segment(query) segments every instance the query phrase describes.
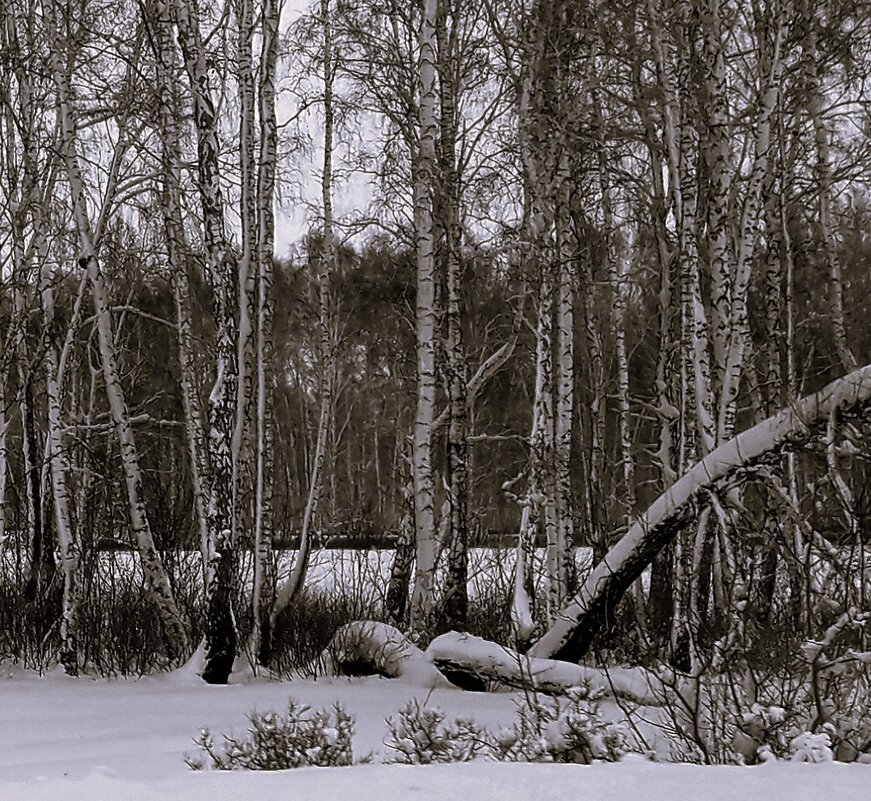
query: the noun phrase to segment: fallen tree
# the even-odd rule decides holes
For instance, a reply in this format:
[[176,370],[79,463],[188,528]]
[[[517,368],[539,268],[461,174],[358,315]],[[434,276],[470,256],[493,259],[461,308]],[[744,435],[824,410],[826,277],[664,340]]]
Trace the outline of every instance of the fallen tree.
[[665,689],[659,676],[642,667],[628,668],[615,667],[604,669],[572,664],[559,660],[529,657],[490,641],[467,634],[450,632],[433,639],[425,653],[425,658],[446,675],[454,679],[461,675],[483,683],[492,682],[514,688],[530,689],[548,694],[562,694],[573,687],[586,687],[590,692],[628,700],[641,705],[654,706],[661,705],[665,698]]
[[408,641],[400,631],[385,624],[358,620],[341,628],[325,653],[326,667],[339,673],[364,672],[404,678],[426,686],[449,686],[448,677],[456,685],[483,688],[492,682],[513,687],[528,687],[555,694],[579,685],[644,704],[660,704],[665,694],[661,677],[640,668],[600,670],[576,665],[586,652],[594,636],[623,595],[660,550],[672,539],[691,518],[696,500],[704,493],[721,490],[727,482],[779,458],[785,449],[805,444],[834,420],[838,422],[863,413],[871,402],[871,364],[833,382],[723,444],[695,465],[658,498],[594,568],[569,605],[560,612],[554,624],[524,656],[492,642],[453,631],[434,639],[425,653]]
[[430,687],[447,687],[452,686],[445,676],[429,661],[422,650],[416,646],[401,632],[391,625],[375,621],[353,621],[340,627],[315,665],[311,666],[307,673],[325,673],[333,675],[377,675],[404,680],[417,686]]
[[339,628],[329,645],[308,672],[335,675],[378,675],[425,687],[456,687],[486,690],[495,686],[528,689],[550,695],[560,695],[575,687],[586,687],[590,693],[625,699],[640,705],[655,706],[662,704],[667,693],[659,675],[642,668],[597,668],[570,664],[562,661],[529,657],[493,642],[467,634],[449,632],[434,639],[424,652],[395,627],[374,621],[354,621]]

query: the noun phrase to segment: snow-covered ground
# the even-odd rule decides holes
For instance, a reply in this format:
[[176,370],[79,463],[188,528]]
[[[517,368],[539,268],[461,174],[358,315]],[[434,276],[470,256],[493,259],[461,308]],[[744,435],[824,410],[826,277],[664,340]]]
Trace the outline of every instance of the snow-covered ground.
[[[509,694],[478,694],[452,690],[424,691],[402,683],[379,678],[253,683],[213,688],[184,673],[138,680],[69,679],[55,672],[45,677],[8,670],[0,674],[0,801],[290,801],[296,799],[359,801],[477,801],[570,801],[717,799],[815,800],[824,798],[863,799],[871,798],[871,765],[810,765],[782,763],[753,768],[691,766],[648,762],[640,757],[628,757],[623,763],[586,766],[510,764],[481,761],[469,764],[414,767],[378,764],[384,752],[385,720],[413,696],[443,708],[449,717],[468,716],[493,729],[511,723],[516,698]],[[191,739],[203,726],[215,733],[243,733],[249,710],[284,710],[290,697],[318,708],[339,701],[356,718],[355,757],[374,753],[376,763],[348,768],[310,768],[278,773],[193,773],[183,763],[184,753],[195,754]]]

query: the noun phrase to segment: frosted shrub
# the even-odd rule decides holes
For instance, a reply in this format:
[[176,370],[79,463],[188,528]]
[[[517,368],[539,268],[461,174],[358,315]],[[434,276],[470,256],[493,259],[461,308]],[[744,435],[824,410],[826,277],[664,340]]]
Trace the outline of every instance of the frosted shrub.
[[636,749],[626,723],[620,722],[605,722],[600,716],[596,698],[588,695],[586,688],[574,688],[564,697],[544,701],[537,696],[531,696],[518,707],[517,718],[513,726],[494,733],[464,718],[446,722],[443,710],[422,705],[413,700],[406,704],[397,715],[388,719],[389,737],[384,743],[394,754],[392,761],[407,764],[422,764],[470,761],[479,755],[500,761],[589,763],[600,760],[617,762],[623,754]]
[[792,722],[794,712],[789,713],[782,706],[774,705],[770,706],[760,703],[753,703],[750,710],[741,715],[732,740],[732,747],[741,760],[749,764],[779,758],[788,758],[790,754],[790,743],[796,732]]
[[353,763],[352,745],[353,719],[337,704],[331,709],[312,710],[291,700],[285,715],[273,712],[250,713],[247,737],[239,740],[225,736],[222,748],[215,746],[208,730],[202,730],[194,742],[201,750],[201,757],[185,760],[193,770],[213,769],[220,770],[279,770],[310,766],[345,766]]
[[494,741],[494,754],[497,759],[509,761],[588,763],[599,760],[616,761],[627,752],[635,750],[628,727],[624,722],[606,722],[600,717],[597,697],[588,693],[584,686],[570,689],[566,696],[542,702],[536,695],[527,699],[518,709],[518,717],[513,729],[502,731]]
[[390,761],[405,764],[420,764],[466,762],[489,749],[487,731],[465,718],[447,722],[441,709],[420,704],[417,700],[411,700],[402,707],[397,714],[387,720],[389,733],[384,745],[394,753]]
[[831,740],[829,734],[825,732],[813,733],[803,732],[792,739],[790,744],[791,758],[793,762],[809,762],[814,763],[829,762],[833,761],[833,753],[831,749]]

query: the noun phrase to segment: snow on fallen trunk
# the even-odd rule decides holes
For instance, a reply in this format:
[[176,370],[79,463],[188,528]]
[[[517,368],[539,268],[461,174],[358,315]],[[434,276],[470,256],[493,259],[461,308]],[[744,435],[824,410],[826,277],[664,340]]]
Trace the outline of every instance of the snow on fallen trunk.
[[573,687],[584,686],[595,692],[601,691],[610,696],[624,698],[639,704],[651,706],[663,704],[665,692],[661,682],[653,673],[642,668],[619,668],[599,669],[555,660],[529,657],[490,641],[466,634],[450,632],[433,639],[424,655],[436,666],[450,675],[464,674],[471,678],[485,682],[495,681],[509,686],[537,690],[545,693],[560,694]]
[[396,628],[388,624],[372,621],[353,621],[339,628],[320,658],[320,667],[337,675],[366,675],[377,674],[402,680],[419,687],[449,687],[453,686],[426,657],[423,652]]
[[595,567],[569,605],[560,612],[551,628],[534,644],[529,654],[536,657],[550,657],[576,663],[587,650],[593,637],[619,602],[624,593],[665,544],[681,530],[691,511],[691,502],[702,493],[742,469],[750,467],[771,455],[777,455],[788,443],[806,441],[817,427],[825,424],[831,416],[857,410],[871,401],[871,364],[847,375],[724,443],[695,465],[659,497]]

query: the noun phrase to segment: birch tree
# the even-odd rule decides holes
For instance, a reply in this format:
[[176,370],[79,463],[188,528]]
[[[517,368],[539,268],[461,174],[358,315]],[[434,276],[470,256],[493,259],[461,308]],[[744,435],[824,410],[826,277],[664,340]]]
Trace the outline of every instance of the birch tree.
[[315,524],[321,492],[328,437],[331,425],[335,425],[334,412],[335,349],[332,292],[331,287],[336,255],[333,210],[333,181],[334,113],[333,94],[336,66],[333,48],[333,28],[329,0],[321,0],[320,13],[323,35],[322,63],[323,73],[324,138],[321,180],[321,193],[323,220],[323,234],[320,253],[316,257],[315,262],[318,268],[315,277],[318,313],[317,317],[320,395],[316,440],[311,460],[308,491],[303,517],[299,549],[292,572],[278,594],[273,612],[273,621],[301,592],[308,566],[312,545],[312,528]]
[[438,10],[438,0],[423,0],[423,9],[419,24],[418,87],[418,139],[413,161],[413,197],[417,279],[416,324],[417,398],[413,440],[413,462],[416,556],[415,580],[411,603],[412,628],[420,634],[432,627],[435,601],[435,570],[436,566],[434,496],[434,484],[432,460],[432,441],[436,386],[436,350],[435,241],[432,205],[438,131],[437,107],[438,93],[436,78],[436,30]]
[[196,7],[176,2],[173,9],[192,97],[194,122],[197,136],[197,184],[203,219],[203,242],[214,301],[216,332],[214,384],[209,395],[207,412],[210,461],[208,519],[209,541],[206,599],[205,665],[201,676],[207,683],[225,683],[231,671],[237,648],[237,636],[232,601],[236,564],[236,493],[233,439],[237,421],[237,386],[238,382],[236,305],[238,268],[236,255],[227,238],[219,156],[218,121]]
[[43,11],[48,27],[52,75],[57,94],[57,122],[61,139],[60,145],[78,238],[78,265],[87,274],[94,306],[103,380],[119,445],[126,485],[131,526],[136,539],[149,594],[158,611],[165,634],[167,655],[172,660],[184,656],[189,648],[186,629],[176,604],[168,576],[154,542],[142,493],[142,477],[137,446],[121,383],[108,296],[97,252],[97,248],[105,221],[106,204],[111,202],[120,159],[127,144],[124,131],[132,99],[131,94],[133,83],[129,71],[125,81],[128,103],[117,120],[121,134],[113,158],[103,207],[96,226],[92,226],[86,198],[83,172],[76,146],[77,137],[75,111],[71,102],[70,69],[75,51],[70,52],[71,41],[63,35],[58,23],[57,8],[53,0],[43,0]]
[[258,258],[257,341],[257,395],[255,506],[255,571],[252,603],[254,619],[254,642],[259,664],[267,664],[272,648],[273,629],[271,622],[274,587],[273,564],[273,476],[275,443],[273,429],[273,344],[272,337],[275,301],[273,288],[274,202],[278,136],[275,102],[275,82],[279,35],[280,2],[267,0],[262,9],[262,32],[259,81],[260,150],[258,164],[257,203],[258,225],[257,254]]

